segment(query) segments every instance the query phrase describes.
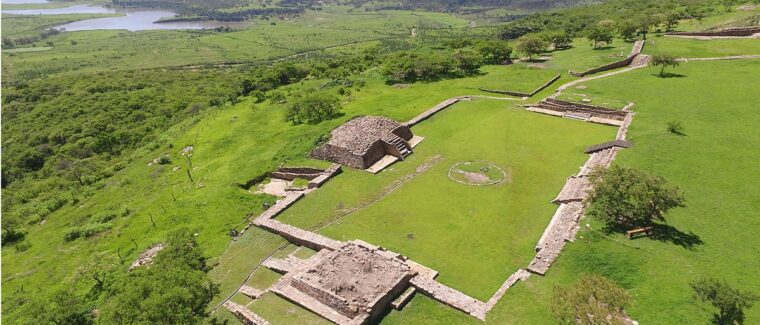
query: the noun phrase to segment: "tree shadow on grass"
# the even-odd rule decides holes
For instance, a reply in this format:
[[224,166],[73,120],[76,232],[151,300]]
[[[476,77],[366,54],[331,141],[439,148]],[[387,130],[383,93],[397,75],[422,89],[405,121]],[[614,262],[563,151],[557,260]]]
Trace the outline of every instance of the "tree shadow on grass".
[[654,224],[653,227],[654,227],[651,238],[663,242],[670,242],[690,250],[694,250],[695,246],[704,244],[700,236],[690,231],[688,233],[679,230],[672,226],[665,224]]
[[658,73],[653,75],[659,78],[683,78],[688,76],[682,74],[672,73],[666,72],[661,75]]
[[607,45],[603,46],[599,46],[592,49],[594,50],[606,50],[614,48],[614,47],[610,45]]

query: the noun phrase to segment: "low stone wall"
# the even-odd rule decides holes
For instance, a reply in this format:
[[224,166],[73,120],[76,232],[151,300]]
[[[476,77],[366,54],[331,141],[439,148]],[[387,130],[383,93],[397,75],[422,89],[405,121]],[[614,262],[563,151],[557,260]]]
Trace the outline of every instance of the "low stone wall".
[[665,35],[672,36],[696,36],[719,37],[743,37],[752,36],[755,34],[760,33],[760,26],[754,26],[756,27],[734,28],[729,28],[711,31],[684,32],[673,32],[665,33]]
[[403,123],[409,127],[411,127],[427,119],[433,115],[446,108],[462,100],[471,100],[471,97],[467,96],[463,96],[461,97],[457,97],[446,100],[431,108],[405,123]]
[[319,187],[342,171],[341,164],[333,163],[330,167],[322,172],[322,174],[311,180],[308,185],[309,189],[317,188]]
[[468,314],[481,320],[485,320],[485,315],[488,309],[486,304],[459,291],[442,284],[436,280],[424,277],[416,276],[409,281],[414,287],[422,293],[451,307],[461,310]]
[[539,107],[546,109],[566,112],[571,111],[590,114],[595,117],[623,121],[628,114],[628,112],[621,110],[617,110],[605,107],[585,104],[561,100],[554,98],[546,98],[543,102],[548,105],[540,105],[543,103],[539,103]]
[[283,179],[288,180],[293,180],[299,178],[311,180],[319,176],[324,170],[314,168],[306,167],[279,167],[276,172],[272,172],[271,176],[275,178]]
[[584,76],[601,72],[615,69],[625,67],[631,64],[636,57],[636,56],[640,54],[642,50],[644,45],[644,41],[636,41],[631,52],[628,57],[622,60],[615,62],[599,67],[595,68],[582,72],[576,72],[570,71],[569,73],[574,76],[579,77],[584,77]]
[[513,91],[500,90],[496,90],[481,88],[479,90],[492,93],[502,94],[519,97],[531,97],[548,87],[556,81],[561,78],[561,74],[558,74],[543,85],[539,87],[530,93],[526,93]]
[[240,320],[243,324],[248,325],[269,325],[269,322],[264,319],[251,311],[244,306],[235,303],[230,301],[223,302],[223,306],[227,309]]
[[273,219],[267,219],[256,224],[257,226],[279,235],[294,244],[307,247],[317,251],[324,249],[333,250],[337,249],[341,246],[340,242],[321,235],[286,224]]

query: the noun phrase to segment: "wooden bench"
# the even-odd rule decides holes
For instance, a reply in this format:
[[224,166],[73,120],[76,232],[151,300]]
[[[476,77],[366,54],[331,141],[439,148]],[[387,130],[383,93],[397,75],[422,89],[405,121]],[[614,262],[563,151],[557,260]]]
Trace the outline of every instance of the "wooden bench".
[[648,236],[651,236],[652,230],[655,229],[651,226],[647,226],[649,227],[644,227],[631,230],[627,231],[626,234],[627,235],[629,239],[633,239],[635,235],[642,234],[640,233],[644,233]]

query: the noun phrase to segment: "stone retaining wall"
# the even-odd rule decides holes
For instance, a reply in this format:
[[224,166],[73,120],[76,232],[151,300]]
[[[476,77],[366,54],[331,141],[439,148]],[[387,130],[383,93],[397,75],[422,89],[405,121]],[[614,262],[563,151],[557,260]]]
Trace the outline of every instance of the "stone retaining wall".
[[743,37],[752,36],[755,34],[760,33],[760,26],[753,26],[755,27],[733,28],[729,28],[711,31],[684,32],[673,32],[665,33],[665,35],[672,36],[697,36],[720,37]]
[[240,320],[243,324],[248,325],[269,325],[269,322],[264,319],[251,311],[244,306],[235,303],[230,301],[223,302],[223,306],[227,309]]
[[645,41],[639,41],[635,42],[632,50],[628,57],[622,60],[615,62],[599,67],[595,68],[582,72],[576,72],[570,71],[569,73],[574,76],[579,77],[584,77],[584,76],[601,72],[615,69],[625,67],[631,64],[636,57],[636,56],[640,54],[643,48]]
[[486,92],[502,94],[519,97],[531,97],[548,87],[556,81],[561,78],[561,74],[558,74],[543,85],[533,91],[534,92],[528,93],[518,92],[514,91],[496,90],[481,88],[479,90]]
[[446,100],[431,108],[405,123],[409,128],[427,119],[433,115],[446,108],[462,100],[471,100],[471,97],[467,96],[460,96],[462,97],[457,97]]

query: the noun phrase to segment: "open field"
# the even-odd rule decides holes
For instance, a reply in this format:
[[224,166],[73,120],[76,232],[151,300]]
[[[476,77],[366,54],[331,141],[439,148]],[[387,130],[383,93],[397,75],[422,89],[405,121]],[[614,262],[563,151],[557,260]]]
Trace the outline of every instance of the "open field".
[[706,57],[714,57],[744,55],[760,55],[760,39],[725,39],[703,40],[661,36],[661,37],[651,37],[644,48],[643,53],[655,55],[660,54],[668,54],[677,57],[695,58]]
[[[587,157],[582,153],[585,146],[614,138],[614,128],[553,118],[515,109],[506,109],[504,101],[479,100],[472,102],[463,102],[413,128],[413,132],[426,138],[411,157],[381,175],[350,171],[333,180],[334,184],[298,203],[279,218],[284,222],[304,226],[319,220],[328,220],[356,206],[355,195],[362,203],[379,196],[378,187],[383,188],[437,155],[443,157],[440,162],[387,196],[365,208],[348,215],[320,232],[332,238],[343,240],[360,239],[389,248],[440,272],[439,280],[476,298],[486,300],[496,291],[509,274],[529,263],[534,254],[533,248],[556,208],[550,201],[562,187],[566,177],[574,173]],[[449,168],[458,161],[486,160],[504,169],[510,177],[509,181],[489,186],[472,186],[456,182],[448,178]],[[343,193],[357,193],[344,199]]]
[[[632,294],[636,302],[629,309],[630,315],[644,324],[703,323],[710,318],[710,312],[701,305],[694,303],[689,282],[708,276],[724,279],[746,290],[760,292],[760,283],[752,271],[760,267],[753,248],[759,244],[755,231],[760,226],[753,213],[760,207],[755,199],[759,194],[760,170],[756,162],[760,157],[755,149],[760,143],[760,138],[752,130],[757,112],[752,87],[758,82],[757,75],[750,72],[760,70],[760,61],[736,61],[732,62],[701,62],[685,64],[677,71],[687,77],[662,79],[652,76],[652,70],[646,69],[588,83],[589,91],[611,97],[634,98],[638,104],[633,108],[638,113],[629,134],[636,146],[623,152],[617,163],[647,170],[666,177],[675,184],[682,186],[686,193],[687,207],[674,211],[666,217],[673,228],[670,239],[661,241],[645,239],[630,241],[622,235],[606,235],[596,230],[582,230],[577,242],[568,246],[546,277],[533,277],[511,289],[489,316],[489,323],[508,324],[516,323],[539,324],[551,322],[548,298],[554,285],[573,282],[580,273],[599,273],[614,280]],[[419,295],[401,312],[392,311],[384,320],[384,324],[405,324],[421,322],[428,324],[478,322]],[[685,137],[666,134],[665,123],[672,120],[682,120],[687,129]],[[747,312],[747,321],[760,319],[760,309],[754,308]],[[601,225],[594,221],[585,220],[597,230]]]

